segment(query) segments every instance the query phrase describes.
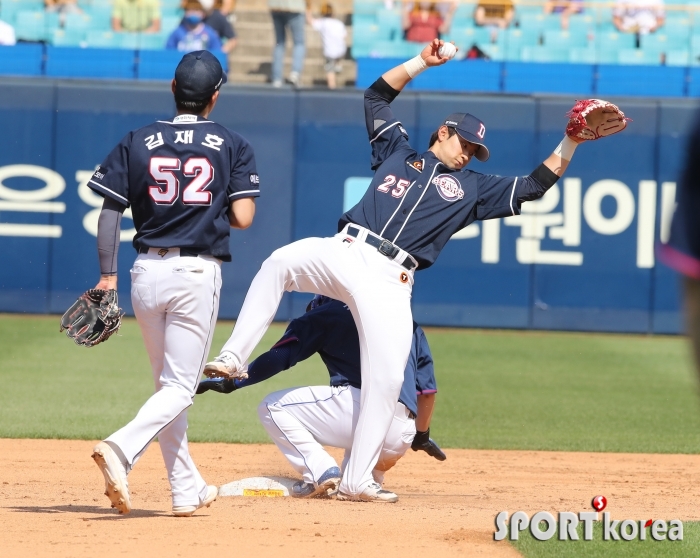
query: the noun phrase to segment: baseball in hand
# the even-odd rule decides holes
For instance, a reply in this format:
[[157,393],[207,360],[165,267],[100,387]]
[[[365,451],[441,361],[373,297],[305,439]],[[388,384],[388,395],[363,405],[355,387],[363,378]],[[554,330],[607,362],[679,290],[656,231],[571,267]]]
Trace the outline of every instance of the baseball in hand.
[[457,50],[454,44],[450,43],[444,43],[439,49],[438,53],[441,58],[447,58],[448,60],[453,58],[456,54]]

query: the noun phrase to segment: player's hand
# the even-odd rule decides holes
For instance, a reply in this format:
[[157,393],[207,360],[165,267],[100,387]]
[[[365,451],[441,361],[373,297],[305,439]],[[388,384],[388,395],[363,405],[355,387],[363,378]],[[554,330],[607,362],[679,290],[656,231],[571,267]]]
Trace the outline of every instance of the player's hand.
[[233,379],[227,379],[217,378],[215,379],[205,379],[200,382],[196,392],[198,395],[206,392],[210,390],[224,394],[228,394],[237,389],[238,389]]
[[417,431],[411,446],[414,452],[421,450],[426,452],[429,455],[440,461],[444,461],[446,457],[445,453],[440,448],[435,441],[430,438],[430,429],[424,432]]
[[440,56],[439,51],[440,47],[444,45],[445,41],[439,39],[435,39],[425,47],[421,53],[421,56],[428,67],[438,66],[446,63],[451,58]]

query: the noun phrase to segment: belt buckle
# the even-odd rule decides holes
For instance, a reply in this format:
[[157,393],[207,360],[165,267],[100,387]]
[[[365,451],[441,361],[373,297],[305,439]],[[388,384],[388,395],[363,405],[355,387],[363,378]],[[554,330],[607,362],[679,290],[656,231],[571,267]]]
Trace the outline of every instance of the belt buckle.
[[377,249],[380,253],[388,257],[393,259],[399,252],[399,248],[389,241],[384,238]]

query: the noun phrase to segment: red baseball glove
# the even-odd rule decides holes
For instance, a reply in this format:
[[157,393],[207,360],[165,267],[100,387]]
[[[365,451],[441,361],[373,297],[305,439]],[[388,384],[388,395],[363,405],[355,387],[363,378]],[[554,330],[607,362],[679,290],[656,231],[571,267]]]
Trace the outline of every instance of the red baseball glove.
[[566,132],[568,136],[575,137],[585,140],[596,140],[619,132],[624,130],[629,120],[617,106],[604,100],[598,99],[590,99],[588,100],[578,100],[574,106],[567,114],[570,120],[567,125]]

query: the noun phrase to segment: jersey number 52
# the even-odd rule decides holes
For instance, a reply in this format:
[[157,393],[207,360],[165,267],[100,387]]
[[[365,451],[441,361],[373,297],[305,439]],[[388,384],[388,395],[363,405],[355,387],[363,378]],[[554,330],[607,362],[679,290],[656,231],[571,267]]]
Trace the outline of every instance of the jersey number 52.
[[179,196],[180,184],[178,178],[174,173],[182,168],[182,175],[194,178],[183,188],[182,202],[187,205],[211,205],[212,193],[205,190],[214,180],[214,169],[208,159],[201,157],[194,157],[187,160],[183,165],[178,158],[166,157],[153,157],[150,161],[149,172],[158,185],[149,186],[149,195],[157,205],[173,205]]
[[411,183],[405,179],[399,179],[397,183],[397,177],[393,175],[388,175],[384,180],[382,184],[377,187],[377,190],[384,193],[388,193],[391,187],[395,186],[391,191],[391,195],[396,198],[401,198],[406,191],[407,186]]

